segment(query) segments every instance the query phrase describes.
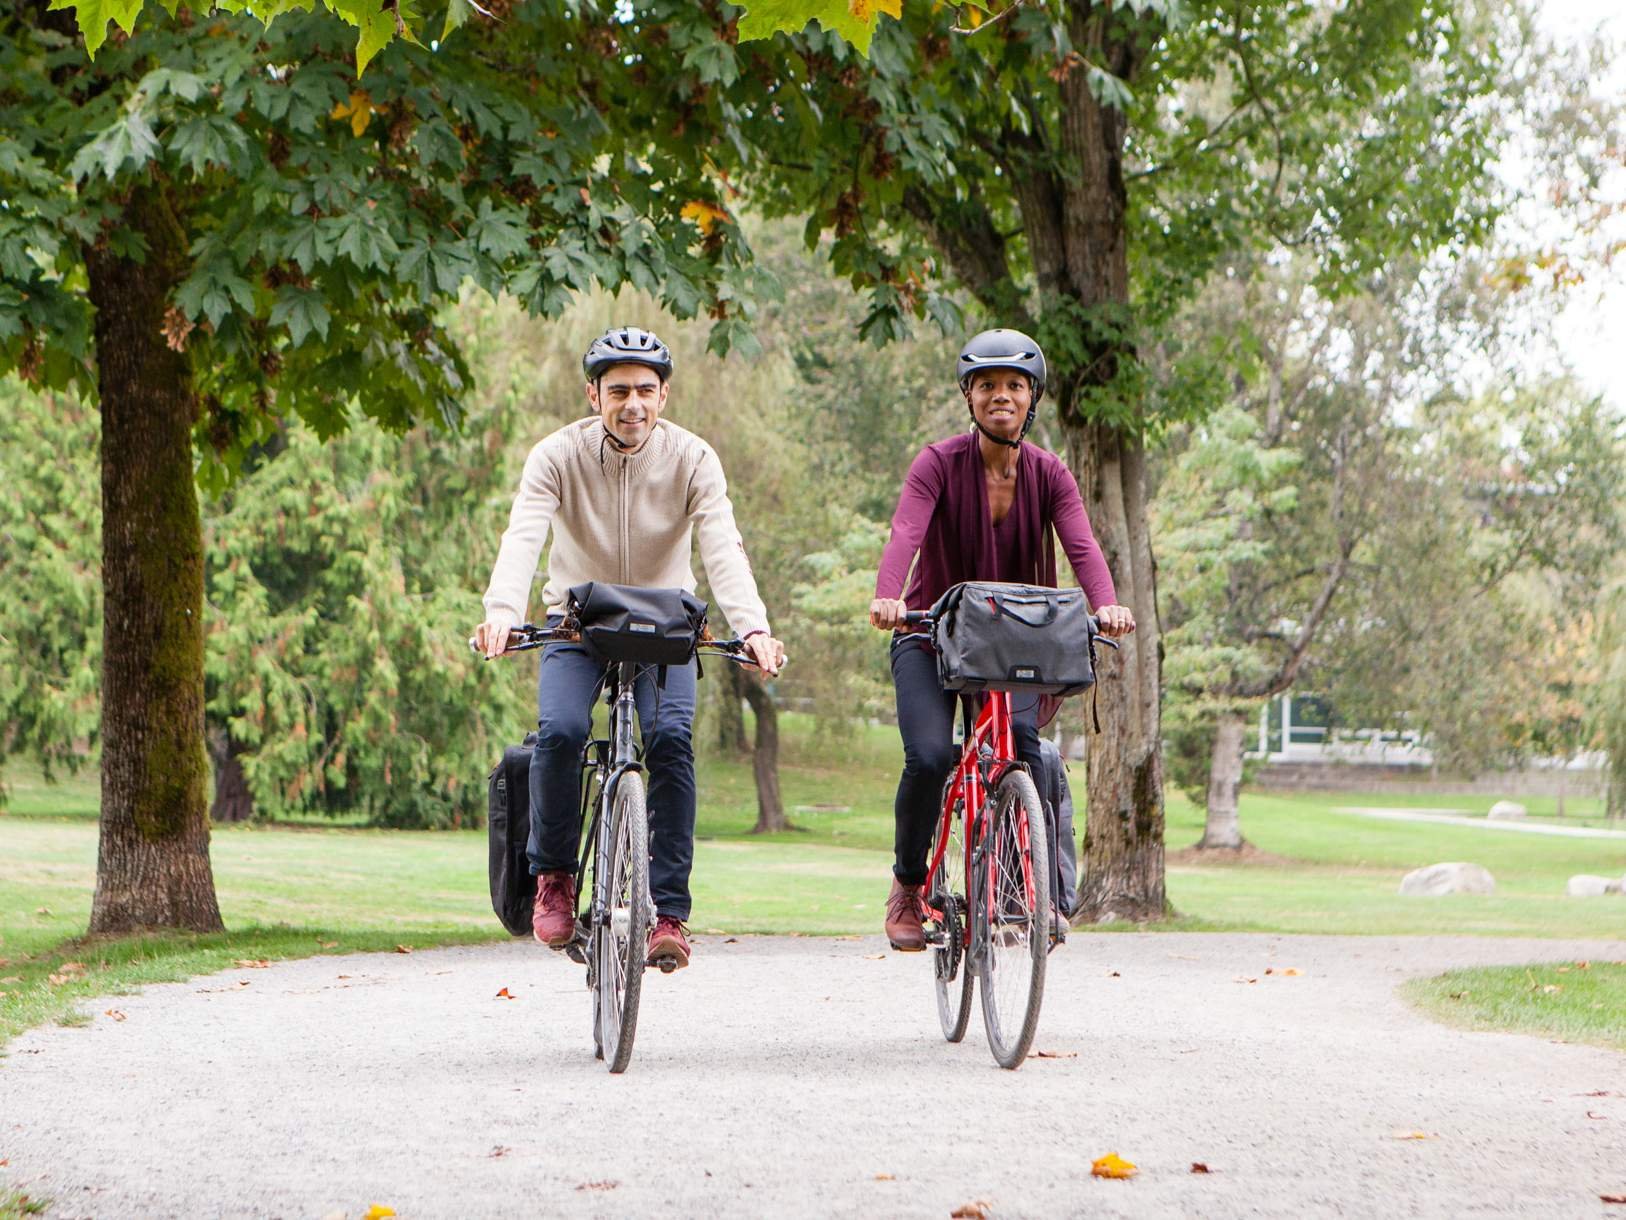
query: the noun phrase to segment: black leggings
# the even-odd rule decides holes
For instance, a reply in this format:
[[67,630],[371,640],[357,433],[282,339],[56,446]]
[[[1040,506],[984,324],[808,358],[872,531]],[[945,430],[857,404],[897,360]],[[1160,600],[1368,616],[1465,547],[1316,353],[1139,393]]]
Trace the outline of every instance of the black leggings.
[[[926,881],[927,855],[941,806],[942,789],[960,754],[952,738],[959,696],[942,690],[937,673],[937,659],[922,636],[904,636],[894,641],[891,652],[899,728],[906,757],[895,800],[895,877],[905,885],[919,885]],[[1039,696],[1012,695],[1013,731],[1018,759],[1028,764],[1034,775],[1043,775],[1037,719]]]

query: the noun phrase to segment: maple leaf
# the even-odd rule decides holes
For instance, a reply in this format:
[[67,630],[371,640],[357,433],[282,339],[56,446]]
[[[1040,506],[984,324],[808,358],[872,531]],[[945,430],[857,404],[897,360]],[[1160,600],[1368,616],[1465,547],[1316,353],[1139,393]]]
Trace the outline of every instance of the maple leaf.
[[1123,1159],[1114,1151],[1092,1162],[1091,1171],[1092,1176],[1110,1179],[1127,1179],[1139,1171],[1136,1165]]
[[363,135],[369,124],[373,113],[384,113],[384,108],[373,105],[369,94],[363,90],[355,90],[350,95],[348,100],[336,103],[329,115],[330,119],[337,120],[349,118],[353,133],[357,138]]
[[75,8],[77,22],[84,35],[87,53],[92,59],[105,40],[108,22],[113,21],[127,34],[133,32],[136,19],[144,4],[144,0],[53,0],[49,7],[53,11]]
[[861,54],[867,55],[879,15],[885,13],[895,18],[901,15],[901,0],[751,0],[738,26],[738,37],[741,42],[772,37],[779,32],[797,33],[815,19],[825,31],[839,35]]
[[703,235],[709,236],[718,223],[729,220],[727,212],[716,205],[702,200],[693,200],[684,204],[680,210],[680,216],[684,219],[694,221]]
[[498,992],[494,998],[500,998],[512,1000],[517,998],[510,993],[509,989],[505,986]]

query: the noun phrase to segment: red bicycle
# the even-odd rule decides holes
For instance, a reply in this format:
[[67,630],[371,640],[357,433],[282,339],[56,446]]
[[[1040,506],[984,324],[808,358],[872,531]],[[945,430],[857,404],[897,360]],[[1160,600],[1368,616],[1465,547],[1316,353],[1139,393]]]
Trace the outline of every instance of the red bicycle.
[[[1001,1068],[1016,1069],[1025,1060],[1034,1038],[1042,1001],[1048,955],[1057,934],[1052,924],[1054,873],[1044,808],[1032,777],[1016,756],[1009,692],[986,693],[973,722],[968,711],[961,757],[946,783],[928,862],[925,938],[932,952],[937,1008],[945,1039],[959,1043],[967,1029],[975,981],[980,979],[983,1020],[990,1048]],[[931,627],[929,612],[911,612],[905,617],[910,626]]]

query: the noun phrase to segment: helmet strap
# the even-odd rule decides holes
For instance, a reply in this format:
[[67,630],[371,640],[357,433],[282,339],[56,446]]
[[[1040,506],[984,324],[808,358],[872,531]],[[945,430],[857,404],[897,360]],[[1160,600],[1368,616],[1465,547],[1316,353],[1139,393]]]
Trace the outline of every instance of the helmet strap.
[[1014,449],[1019,448],[1032,425],[1035,415],[1035,409],[1031,407],[1019,437],[1013,440],[996,435],[984,427],[976,418],[968,403],[968,411],[971,415],[974,427],[980,434],[996,444]]

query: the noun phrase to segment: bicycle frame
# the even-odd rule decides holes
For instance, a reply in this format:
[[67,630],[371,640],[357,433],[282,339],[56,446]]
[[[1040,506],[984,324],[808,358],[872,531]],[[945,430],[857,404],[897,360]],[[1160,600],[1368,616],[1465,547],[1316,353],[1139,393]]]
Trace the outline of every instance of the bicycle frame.
[[[965,837],[966,897],[971,897],[973,869],[980,867],[985,870],[983,894],[986,905],[984,912],[992,921],[995,862],[985,843],[986,797],[1012,768],[1027,769],[1016,757],[1009,693],[989,692],[974,721],[968,724],[960,758],[945,787],[935,851],[928,863],[927,876],[935,874],[946,854],[952,818],[958,803]],[[1030,904],[1035,896],[1026,821],[1018,823],[1024,885]],[[932,908],[927,895],[927,911],[942,927],[945,912]],[[960,933],[969,948],[973,921],[967,920]]]

